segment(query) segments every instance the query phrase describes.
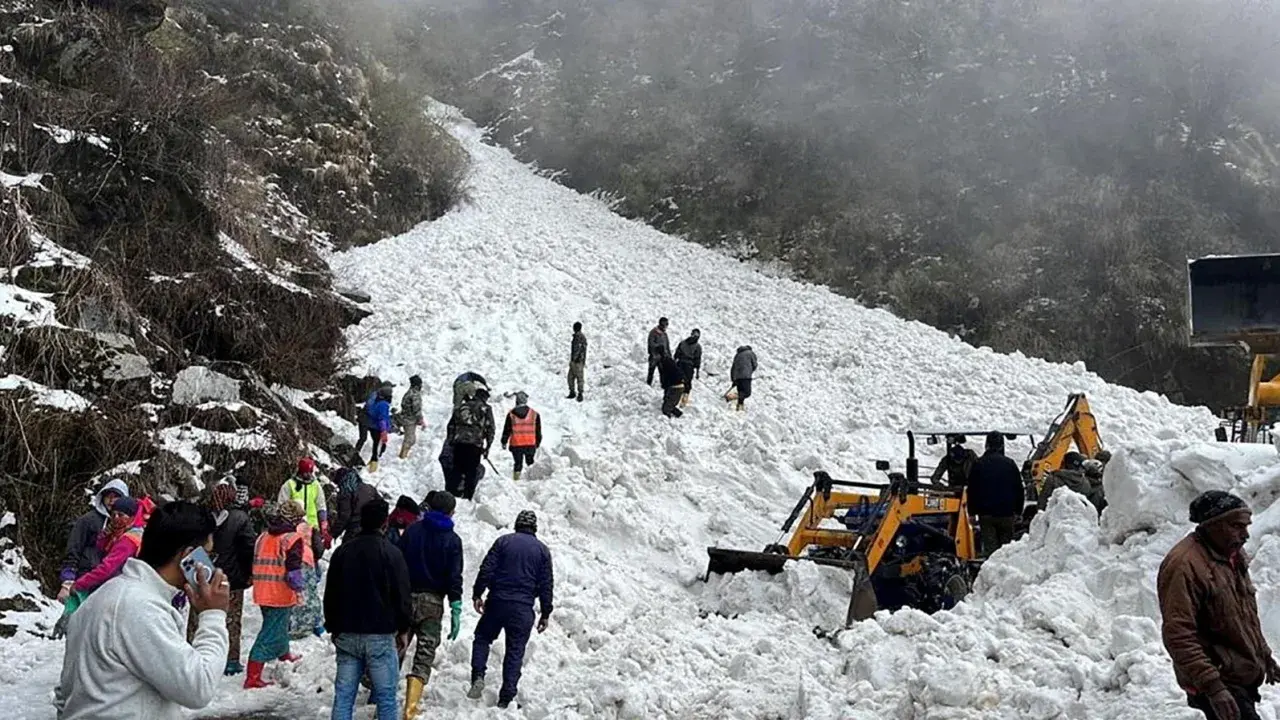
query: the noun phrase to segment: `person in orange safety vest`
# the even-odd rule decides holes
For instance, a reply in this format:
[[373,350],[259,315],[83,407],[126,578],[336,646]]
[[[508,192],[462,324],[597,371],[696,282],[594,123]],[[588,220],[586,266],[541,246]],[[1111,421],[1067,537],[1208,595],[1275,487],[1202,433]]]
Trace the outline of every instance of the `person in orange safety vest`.
[[253,600],[261,607],[263,618],[262,627],[251,649],[244,688],[248,689],[265,687],[271,684],[261,679],[265,663],[277,659],[295,663],[300,657],[290,652],[289,620],[292,610],[299,600],[299,592],[305,587],[304,558],[309,544],[296,529],[303,520],[304,510],[296,500],[287,500],[268,513],[268,529],[257,539],[253,565]]
[[509,448],[513,456],[514,465],[513,480],[519,480],[525,464],[533,465],[536,452],[542,441],[541,417],[537,412],[528,406],[528,395],[524,392],[517,392],[516,397],[516,407],[506,416],[501,442],[504,449]]

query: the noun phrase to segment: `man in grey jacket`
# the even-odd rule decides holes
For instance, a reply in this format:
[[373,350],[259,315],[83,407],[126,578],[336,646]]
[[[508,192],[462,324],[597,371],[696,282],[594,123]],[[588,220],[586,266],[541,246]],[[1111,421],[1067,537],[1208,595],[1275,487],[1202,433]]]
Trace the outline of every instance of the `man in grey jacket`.
[[582,331],[582,322],[575,322],[573,326],[573,335],[571,343],[571,353],[568,377],[569,389],[568,399],[575,399],[579,402],[583,401],[583,392],[585,368],[588,345],[588,341]]
[[650,331],[647,342],[648,356],[648,363],[647,384],[652,386],[654,374],[663,359],[671,356],[667,330],[669,322],[666,317],[661,317],[657,326]]
[[756,356],[750,346],[741,346],[737,350],[731,369],[731,379],[736,390],[736,410],[743,411],[745,401],[752,394],[752,381],[754,373],[758,366]]
[[417,439],[417,432],[420,427],[425,427],[425,423],[422,410],[422,380],[420,376],[415,375],[410,378],[410,387],[403,398],[400,415],[403,433],[403,441],[399,453],[401,459],[407,458]]

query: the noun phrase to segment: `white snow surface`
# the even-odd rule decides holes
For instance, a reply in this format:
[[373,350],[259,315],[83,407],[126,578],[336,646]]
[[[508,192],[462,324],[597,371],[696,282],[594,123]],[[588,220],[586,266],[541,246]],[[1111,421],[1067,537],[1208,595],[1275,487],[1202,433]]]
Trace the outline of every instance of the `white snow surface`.
[[[468,607],[460,639],[442,644],[423,717],[629,718],[1078,719],[1191,719],[1160,641],[1153,583],[1160,558],[1188,529],[1186,503],[1206,487],[1236,488],[1257,510],[1254,569],[1268,636],[1280,639],[1280,544],[1275,541],[1280,474],[1275,448],[1222,446],[1206,442],[1216,422],[1207,410],[1178,407],[1155,395],[1109,385],[1084,369],[970,347],[931,328],[859,306],[824,289],[758,273],[747,265],[615,216],[602,204],[550,182],[483,140],[480,130],[450,112],[444,116],[474,158],[470,203],[436,222],[333,258],[334,273],[371,294],[373,315],[348,332],[354,371],[393,379],[399,396],[413,373],[424,377],[427,427],[410,459],[397,460],[398,438],[372,480],[390,499],[443,486],[437,461],[454,376],[471,369],[491,381],[499,424],[510,403],[502,394],[524,389],[544,419],[544,449],[519,484],[509,480],[510,459],[498,449],[474,504],[461,501],[455,519],[466,550],[468,587],[485,551],[524,507],[534,509],[556,562],[556,608],[549,631],[530,640],[521,687],[522,710],[493,709],[503,647],[495,643],[484,700],[464,698],[474,614]],[[888,612],[836,634],[848,600],[849,577],[840,570],[795,562],[775,578],[752,572],[702,583],[708,545],[757,549],[768,543],[817,468],[847,479],[878,480],[872,461],[883,457],[901,468],[905,428],[991,428],[1043,431],[1071,392],[1087,392],[1114,458],[1104,480],[1112,500],[1100,526],[1091,506],[1069,491],[1058,492],[1025,539],[999,552],[985,565],[974,596],[951,612]],[[332,698],[333,650],[324,639],[297,645],[306,658],[294,668],[273,668],[290,686],[246,693],[231,678],[206,717],[260,709],[291,717],[325,717]],[[659,390],[644,385],[645,335],[660,314],[672,318],[672,345],[694,327],[702,329],[705,373],[683,418],[672,421],[658,414]],[[48,719],[47,694],[57,673],[58,644],[29,638],[20,645],[0,640],[0,660],[33,650],[45,659],[10,677],[18,690],[0,694],[0,715]],[[747,413],[735,413],[720,400],[735,347],[752,344],[761,367]],[[565,400],[570,327],[580,319],[590,339],[586,403]],[[1275,720],[1279,696],[1265,689],[1262,717]],[[252,608],[246,610],[246,652],[260,618]],[[942,451],[925,446],[926,466]]]

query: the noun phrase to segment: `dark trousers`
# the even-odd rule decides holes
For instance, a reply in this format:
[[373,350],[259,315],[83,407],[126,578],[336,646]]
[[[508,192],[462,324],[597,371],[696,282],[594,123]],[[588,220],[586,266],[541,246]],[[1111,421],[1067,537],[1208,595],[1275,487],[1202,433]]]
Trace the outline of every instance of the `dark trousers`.
[[453,478],[455,486],[450,492],[464,499],[472,500],[479,480],[479,468],[483,454],[482,448],[472,445],[456,443],[453,446]]
[[366,439],[372,439],[373,443],[371,453],[371,462],[378,461],[380,454],[384,453],[387,445],[380,443],[380,432],[362,423],[358,424],[358,439],[355,449],[357,453],[361,452]]
[[534,612],[532,606],[521,603],[507,603],[499,601],[490,601],[486,605],[482,616],[475,629],[472,653],[472,680],[485,677],[490,647],[501,632],[506,634],[506,650],[503,665],[502,683],[498,698],[499,703],[512,701],[516,697],[526,647],[534,625]]
[[688,394],[691,392],[695,374],[695,368],[690,364],[684,364],[680,364],[680,368],[683,374],[684,382],[684,388],[683,393]]
[[[1250,689],[1227,685],[1227,689],[1235,700],[1239,711],[1239,720],[1261,720],[1255,705],[1261,699],[1257,688]],[[1188,696],[1188,705],[1203,712],[1207,720],[1221,720],[1212,710],[1208,697],[1200,695]]]
[[646,383],[652,386],[655,372],[661,362],[662,358],[659,356],[651,356],[649,359],[647,377]]
[[980,515],[979,520],[983,555],[989,556],[1001,547],[1013,540],[1016,516],[1006,516]]
[[534,464],[537,447],[527,448],[516,448],[512,447],[511,452],[513,457],[514,469],[515,472],[521,472],[526,462],[530,465]]
[[677,385],[670,388],[665,388],[662,406],[662,412],[665,416],[672,417],[680,417],[682,412],[678,407],[679,401],[684,391],[682,385]]
[[752,394],[752,379],[741,379],[733,381],[734,386],[737,390],[738,395],[737,402],[738,406],[743,406],[745,402]]

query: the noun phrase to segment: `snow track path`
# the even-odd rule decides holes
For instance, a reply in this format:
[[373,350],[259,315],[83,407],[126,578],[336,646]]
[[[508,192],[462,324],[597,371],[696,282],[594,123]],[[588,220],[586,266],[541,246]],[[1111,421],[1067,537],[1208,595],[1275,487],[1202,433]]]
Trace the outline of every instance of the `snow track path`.
[[[1157,396],[1109,385],[1082,368],[973,348],[926,326],[862,307],[823,288],[767,276],[751,266],[618,217],[602,204],[542,178],[501,149],[484,144],[481,131],[448,109],[439,109],[474,159],[469,202],[451,214],[399,237],[335,256],[331,263],[341,283],[370,292],[374,314],[348,333],[353,370],[395,380],[397,404],[411,374],[423,376],[427,424],[413,457],[398,461],[395,437],[379,473],[365,476],[389,496],[420,497],[443,484],[436,458],[445,430],[453,377],[470,369],[490,379],[499,426],[510,403],[501,394],[524,389],[544,420],[544,450],[519,483],[510,481],[511,457],[497,448],[475,504],[460,502],[456,521],[466,549],[468,589],[484,552],[522,508],[535,509],[556,563],[556,610],[549,630],[531,640],[522,681],[522,710],[493,708],[503,647],[495,644],[484,701],[465,699],[471,637],[477,618],[468,605],[460,639],[444,643],[426,694],[424,717],[629,718],[1189,718],[1161,653],[1149,596],[1159,555],[1184,530],[1171,515],[1159,532],[1111,547],[1107,533],[1130,534],[1143,494],[1136,491],[1131,513],[1100,529],[1078,497],[1061,494],[1027,540],[1002,552],[983,574],[981,593],[967,606],[931,617],[909,611],[875,619],[831,638],[813,630],[835,630],[846,609],[849,577],[838,570],[796,563],[775,578],[749,573],[702,583],[708,545],[757,549],[776,538],[778,526],[819,468],[838,478],[878,481],[874,459],[902,464],[908,428],[989,427],[1041,434],[1072,392],[1087,392],[1110,448],[1151,448],[1141,464],[1124,451],[1112,465],[1135,486],[1166,475],[1169,455],[1190,450],[1185,439],[1207,438],[1215,421],[1206,410],[1177,407]],[[268,710],[293,717],[325,717],[332,697],[333,654],[326,641],[307,641],[288,688],[245,694],[229,679],[225,698],[200,715],[214,717],[235,710]],[[696,327],[702,330],[704,374],[682,419],[659,415],[660,390],[645,385],[645,336],[660,315],[671,318],[671,347]],[[743,343],[754,346],[761,372],[746,413],[736,413],[721,400],[734,350]],[[565,399],[571,325],[580,319],[590,340],[585,403]],[[1222,482],[1263,472],[1270,455]],[[1169,502],[1183,502],[1190,485],[1166,487]],[[246,633],[258,622],[256,610],[248,610]],[[927,446],[925,466],[942,450]]]

